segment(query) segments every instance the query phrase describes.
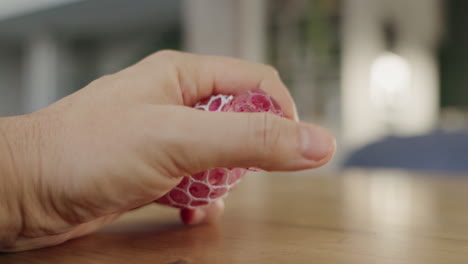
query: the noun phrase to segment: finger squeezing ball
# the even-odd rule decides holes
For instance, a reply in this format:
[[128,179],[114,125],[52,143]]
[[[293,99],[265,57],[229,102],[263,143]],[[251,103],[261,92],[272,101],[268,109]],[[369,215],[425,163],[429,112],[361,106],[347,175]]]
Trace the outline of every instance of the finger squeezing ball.
[[[238,184],[241,179],[249,169],[241,168],[215,168],[192,175],[183,177],[182,181],[173,189],[157,200],[159,203],[178,208],[184,208],[193,209],[200,206],[206,205],[218,199],[225,197],[232,188]],[[228,112],[268,112],[283,117],[283,113],[276,101],[261,89],[254,89],[249,91],[235,95],[215,95],[200,101],[193,107],[205,111]]]

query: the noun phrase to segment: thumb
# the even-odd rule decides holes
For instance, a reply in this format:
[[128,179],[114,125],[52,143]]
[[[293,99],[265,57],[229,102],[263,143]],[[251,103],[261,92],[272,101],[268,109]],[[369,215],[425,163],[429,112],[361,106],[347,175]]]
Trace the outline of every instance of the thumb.
[[186,140],[178,149],[184,151],[184,156],[188,162],[192,161],[192,164],[184,164],[189,171],[195,169],[199,171],[215,167],[257,167],[267,170],[288,171],[315,168],[323,165],[329,161],[333,155],[336,147],[334,138],[326,129],[310,124],[297,122],[289,119],[283,118],[267,113],[204,112],[192,109],[184,109],[184,128],[178,130]]

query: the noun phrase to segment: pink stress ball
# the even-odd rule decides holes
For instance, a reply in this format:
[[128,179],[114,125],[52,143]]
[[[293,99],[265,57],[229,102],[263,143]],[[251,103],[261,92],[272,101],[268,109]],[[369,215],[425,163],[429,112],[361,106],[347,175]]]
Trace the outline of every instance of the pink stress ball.
[[[211,203],[218,199],[225,197],[232,188],[236,186],[248,170],[255,170],[257,169],[233,168],[215,168],[189,176],[185,176],[178,185],[162,197],[156,202],[178,208],[184,208],[191,209]],[[261,89],[254,89],[234,96],[230,95],[216,95],[205,99],[197,103],[194,108],[206,111],[227,112],[269,112],[282,117],[283,113],[276,101]]]

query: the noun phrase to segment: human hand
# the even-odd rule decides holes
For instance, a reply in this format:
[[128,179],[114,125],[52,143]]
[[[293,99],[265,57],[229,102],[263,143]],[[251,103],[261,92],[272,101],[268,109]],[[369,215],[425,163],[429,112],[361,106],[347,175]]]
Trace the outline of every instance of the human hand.
[[[327,131],[311,124],[298,123],[294,103],[275,70],[268,66],[225,57],[201,56],[171,51],[162,51],[154,54],[134,65],[117,73],[100,78],[79,91],[39,111],[27,115],[0,119],[0,150],[8,155],[0,161],[0,251],[18,251],[54,245],[96,230],[127,211],[150,203],[162,196],[178,184],[183,177],[214,167],[258,167],[263,169],[288,171],[314,168],[329,162],[335,150],[334,139]],[[235,94],[254,88],[261,88],[278,101],[286,118],[282,118],[264,113],[220,113],[200,111],[187,107],[212,94]],[[215,221],[223,209],[222,200],[194,211],[184,210],[181,214],[185,223],[192,224]]]

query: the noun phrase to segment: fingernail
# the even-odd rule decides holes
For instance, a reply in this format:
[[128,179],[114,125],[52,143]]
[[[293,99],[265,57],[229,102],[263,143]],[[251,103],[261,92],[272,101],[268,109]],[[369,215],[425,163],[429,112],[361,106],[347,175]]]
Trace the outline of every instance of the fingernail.
[[300,123],[301,134],[302,154],[304,158],[315,161],[320,161],[326,158],[330,153],[333,149],[334,143],[334,139],[325,129]]

